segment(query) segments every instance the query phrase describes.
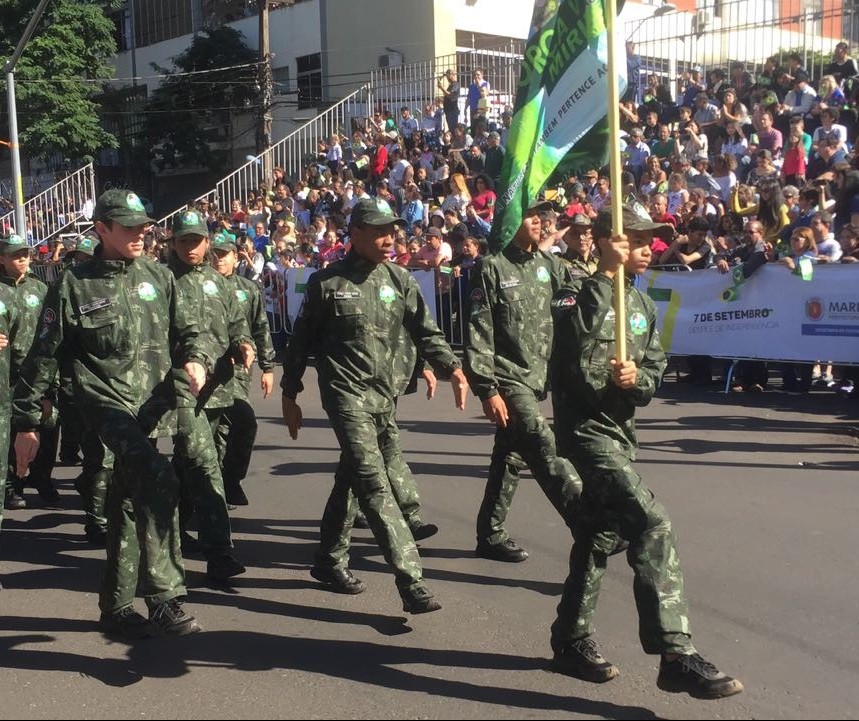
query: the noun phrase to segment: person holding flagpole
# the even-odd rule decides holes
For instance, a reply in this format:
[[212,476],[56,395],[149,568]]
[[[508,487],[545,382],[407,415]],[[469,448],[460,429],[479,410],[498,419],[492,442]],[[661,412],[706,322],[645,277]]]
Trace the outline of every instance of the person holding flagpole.
[[[635,409],[651,402],[667,364],[657,329],[656,306],[646,293],[634,287],[634,277],[645,272],[649,266],[654,232],[665,227],[629,206],[623,208],[625,235],[613,235],[611,212],[600,213],[593,230],[601,254],[597,273],[557,292],[552,302],[556,341],[550,373],[558,454],[570,460],[582,478],[583,489],[570,558],[570,568],[551,634],[554,670],[592,682],[605,682],[617,676],[619,669],[602,657],[594,640],[592,622],[608,557],[615,548],[605,544],[606,533],[614,532],[629,543],[627,559],[635,574],[634,591],[639,618],[639,637],[645,653],[661,655],[657,686],[668,692],[685,692],[700,698],[720,698],[740,693],[744,686],[701,657],[692,644],[687,605],[673,530],[666,511],[633,468],[637,446],[634,421]],[[612,296],[620,282],[620,267],[630,274],[620,287],[631,310],[623,331],[630,353],[624,361],[619,360]]]

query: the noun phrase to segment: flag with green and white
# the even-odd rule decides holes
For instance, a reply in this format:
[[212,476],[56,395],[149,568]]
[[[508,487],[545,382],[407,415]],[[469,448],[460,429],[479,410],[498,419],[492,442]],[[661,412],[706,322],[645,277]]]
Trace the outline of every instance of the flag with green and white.
[[[536,0],[530,37],[527,42],[501,178],[490,240],[490,250],[499,252],[509,243],[520,224],[525,210],[560,164],[570,168],[600,167],[606,163],[609,147],[607,116],[608,104],[608,58],[604,0]],[[624,64],[617,68],[621,95],[626,87],[626,69]]]

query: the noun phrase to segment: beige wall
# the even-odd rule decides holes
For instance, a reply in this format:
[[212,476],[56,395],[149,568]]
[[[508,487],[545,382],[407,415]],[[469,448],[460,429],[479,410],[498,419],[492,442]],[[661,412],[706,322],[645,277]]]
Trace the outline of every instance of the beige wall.
[[[436,54],[434,39],[434,0],[321,0],[320,9],[321,14],[323,57],[323,75],[327,75],[331,84],[351,82],[356,86],[367,80],[371,69],[377,68],[379,56],[386,53],[386,47],[402,52],[404,64],[432,59]],[[332,94],[341,97],[348,92],[348,88],[332,88]],[[350,73],[360,73],[366,71],[367,75],[346,76]]]

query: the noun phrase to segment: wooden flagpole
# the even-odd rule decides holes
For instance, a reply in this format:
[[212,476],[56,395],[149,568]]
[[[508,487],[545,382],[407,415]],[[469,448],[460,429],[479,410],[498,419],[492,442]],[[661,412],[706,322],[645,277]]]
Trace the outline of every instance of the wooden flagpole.
[[[620,143],[620,127],[618,70],[626,60],[621,55],[621,49],[618,45],[615,30],[617,15],[617,0],[605,0],[605,21],[608,44],[608,110],[610,158],[611,206],[613,226],[612,231],[614,235],[620,235],[624,233],[622,211],[622,173]],[[622,265],[615,276],[614,298],[616,358],[620,364],[627,359],[626,338],[625,273]],[[632,83],[636,79],[627,79]]]

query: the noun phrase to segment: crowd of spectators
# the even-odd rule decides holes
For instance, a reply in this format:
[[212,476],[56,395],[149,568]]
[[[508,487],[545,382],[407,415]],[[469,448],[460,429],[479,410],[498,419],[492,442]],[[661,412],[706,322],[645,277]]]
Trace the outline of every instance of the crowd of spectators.
[[[615,191],[673,229],[659,234],[652,250],[654,266],[728,270],[741,263],[747,276],[766,262],[783,264],[788,272],[801,272],[807,263],[859,263],[859,174],[855,146],[859,85],[854,85],[855,64],[840,45],[823,77],[813,82],[794,56],[783,69],[772,58],[756,78],[739,62],[728,71],[712,70],[705,79],[696,68],[680,79],[675,95],[655,76],[649,77],[639,104],[630,92],[621,101],[624,167],[623,188],[613,189],[607,168],[587,168],[562,178],[545,192],[556,208],[543,216],[544,249],[559,254],[575,273],[592,272],[594,264],[589,225]],[[300,177],[287,177],[280,167],[244,197],[205,199],[196,204],[212,229],[234,233],[239,241],[240,272],[263,286],[277,346],[283,348],[287,326],[283,275],[291,268],[321,268],[343,257],[348,249],[348,217],[359,198],[373,197],[406,221],[408,229],[398,231],[392,261],[410,269],[435,269],[441,322],[452,336],[468,269],[486,252],[513,109],[486,112],[491,90],[479,70],[465,91],[452,70],[438,79],[439,96],[416,114],[411,107],[377,108],[361,123],[353,123],[349,136],[337,132],[321,142]],[[788,389],[806,391],[814,380],[850,391],[850,382],[838,383],[825,363],[819,370],[803,369]],[[737,375],[736,390],[766,388],[767,374],[755,363]],[[693,358],[689,380],[704,383],[713,378],[713,362]],[[156,228],[147,240],[147,252],[158,259],[164,253],[163,233]],[[467,95],[464,121],[452,98]]]
[[[641,205],[654,219],[674,227],[654,244],[653,265],[699,269],[715,267],[723,273],[740,263],[746,276],[768,261],[782,264],[789,272],[801,273],[812,263],[859,263],[859,159],[855,150],[859,96],[859,71],[844,42],[838,44],[819,78],[811,78],[797,53],[788,54],[784,66],[773,56],[756,77],[739,61],[727,69],[715,68],[705,75],[698,67],[678,78],[675,93],[655,75],[649,75],[641,94],[634,85],[621,101],[622,149],[625,166],[623,199]],[[593,169],[567,180],[566,193],[572,202],[568,211],[593,218],[612,193],[607,173]],[[788,391],[807,392],[815,381],[851,394],[851,380],[836,381],[830,366],[785,367],[784,386]],[[767,386],[768,374],[764,363],[745,363],[738,374],[733,390],[761,391]],[[709,383],[713,364],[706,359],[691,359],[689,381]],[[630,67],[640,67],[632,42],[627,47]]]

